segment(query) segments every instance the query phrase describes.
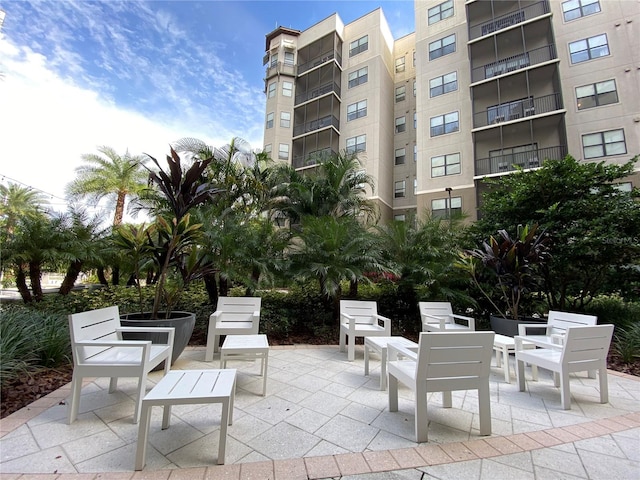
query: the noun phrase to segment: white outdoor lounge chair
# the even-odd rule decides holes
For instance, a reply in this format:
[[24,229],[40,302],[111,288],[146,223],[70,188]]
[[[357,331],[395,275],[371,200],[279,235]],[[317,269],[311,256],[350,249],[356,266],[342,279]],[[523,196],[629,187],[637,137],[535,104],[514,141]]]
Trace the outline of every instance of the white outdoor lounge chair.
[[339,337],[340,351],[344,352],[348,337],[348,361],[354,361],[355,357],[355,337],[380,336],[391,336],[391,320],[377,313],[377,303],[373,301],[340,300],[340,328]]
[[261,297],[219,297],[216,310],[213,314],[210,315],[205,356],[205,361],[212,361],[214,353],[219,351],[220,335],[255,335],[259,333],[259,327],[261,303]]

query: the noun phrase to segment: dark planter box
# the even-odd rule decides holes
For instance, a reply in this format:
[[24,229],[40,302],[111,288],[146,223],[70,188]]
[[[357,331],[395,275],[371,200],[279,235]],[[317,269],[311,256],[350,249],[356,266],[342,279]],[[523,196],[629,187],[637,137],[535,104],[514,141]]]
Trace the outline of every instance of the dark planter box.
[[545,325],[539,329],[530,330],[530,334],[534,335],[537,334],[543,335],[545,331],[547,320],[546,318],[525,317],[517,320],[510,318],[505,318],[501,316],[490,315],[490,320],[491,328],[495,333],[511,337],[518,335],[518,326],[521,324],[532,324],[537,323]]
[[[177,360],[184,350],[190,339],[194,329],[196,317],[194,313],[179,311],[175,311],[170,313],[170,318],[150,319],[150,312],[121,314],[121,325],[128,327],[139,327],[143,328],[152,327],[174,327],[175,331],[174,344],[172,352],[172,364]],[[165,333],[123,333],[123,339],[128,340],[149,340],[153,343],[166,343],[167,339]],[[164,362],[156,370],[163,368]],[[163,311],[159,315],[164,316]]]

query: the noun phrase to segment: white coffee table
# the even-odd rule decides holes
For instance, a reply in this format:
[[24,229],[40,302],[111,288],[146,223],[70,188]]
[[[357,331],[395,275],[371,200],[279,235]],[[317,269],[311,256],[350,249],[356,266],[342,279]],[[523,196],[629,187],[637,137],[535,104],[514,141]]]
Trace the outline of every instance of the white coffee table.
[[[509,352],[515,352],[515,342],[513,337],[511,337],[499,334],[495,334],[493,348],[496,353],[496,364],[498,368],[503,367],[504,372],[505,382],[510,383],[509,362]],[[537,370],[537,366],[532,365],[532,376],[533,380],[537,380],[538,376]],[[523,348],[528,349],[532,349],[536,348],[534,344],[523,342]]]
[[173,370],[166,374],[144,398],[142,403],[135,462],[135,470],[142,470],[146,462],[146,456],[151,410],[155,406],[164,406],[162,430],[169,428],[172,405],[191,404],[222,403],[222,407],[220,427],[220,433],[217,464],[224,464],[227,435],[227,426],[232,424],[235,391],[236,369],[223,370],[210,369],[208,370]]
[[262,396],[266,396],[267,380],[267,374],[269,347],[267,336],[263,334],[255,335],[227,335],[223,344],[220,350],[220,368],[226,368],[227,361],[232,360],[250,360],[261,359],[261,375],[263,378],[263,387]]
[[370,337],[365,337],[364,344],[364,374],[369,376],[369,350],[372,350],[378,353],[381,357],[380,384],[380,390],[386,390],[387,386],[387,376],[386,372],[387,368],[387,343],[395,343],[405,347],[416,347],[419,345],[410,340],[400,336],[372,336]]

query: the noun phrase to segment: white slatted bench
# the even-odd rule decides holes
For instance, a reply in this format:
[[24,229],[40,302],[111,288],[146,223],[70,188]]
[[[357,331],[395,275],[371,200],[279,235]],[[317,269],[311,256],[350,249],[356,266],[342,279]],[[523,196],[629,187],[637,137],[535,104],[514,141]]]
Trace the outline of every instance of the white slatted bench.
[[193,404],[222,403],[222,407],[217,464],[224,464],[227,435],[227,426],[232,424],[235,391],[236,369],[223,370],[211,369],[209,370],[173,370],[163,377],[153,389],[143,399],[138,435],[135,463],[135,470],[142,470],[146,462],[146,453],[151,413],[151,408],[155,406],[164,406],[162,429],[167,429],[170,423],[171,409],[172,405]]

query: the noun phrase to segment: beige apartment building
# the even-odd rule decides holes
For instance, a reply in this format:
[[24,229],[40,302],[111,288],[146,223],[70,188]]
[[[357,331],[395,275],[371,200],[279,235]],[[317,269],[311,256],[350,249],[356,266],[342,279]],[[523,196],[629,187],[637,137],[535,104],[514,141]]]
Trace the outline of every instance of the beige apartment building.
[[[324,156],[341,151],[356,152],[367,172],[375,178],[375,188],[367,194],[378,202],[382,220],[415,218],[429,211],[438,216],[461,210],[475,221],[485,178],[509,174],[518,168],[538,169],[547,158],[562,158],[568,153],[583,161],[623,163],[640,153],[640,2],[636,0],[424,0],[415,0],[415,33],[394,40],[381,8],[345,25],[337,12],[303,31],[280,27],[266,35],[265,76],[266,111],[263,147],[273,158],[288,162],[298,169],[310,169]],[[640,171],[620,188],[640,185]]]

